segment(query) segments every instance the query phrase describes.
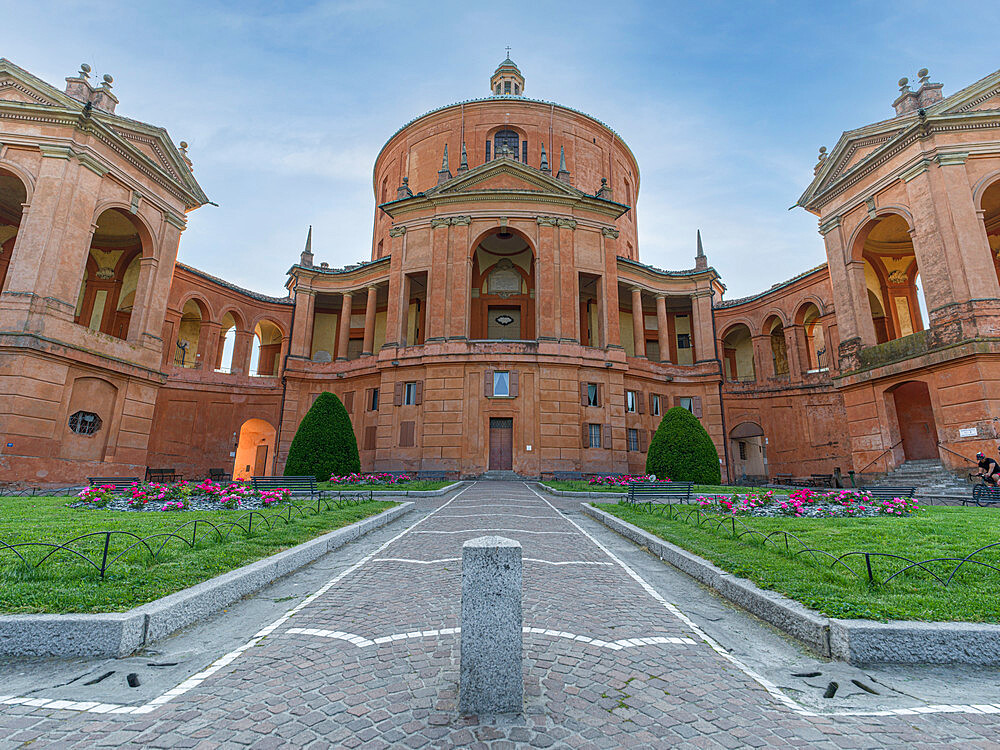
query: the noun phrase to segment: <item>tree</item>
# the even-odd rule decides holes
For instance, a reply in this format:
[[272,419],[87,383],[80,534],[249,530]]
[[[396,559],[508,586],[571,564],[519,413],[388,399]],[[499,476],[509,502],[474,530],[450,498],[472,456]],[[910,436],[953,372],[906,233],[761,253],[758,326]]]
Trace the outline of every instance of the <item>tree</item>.
[[673,481],[687,481],[703,484],[719,484],[721,480],[719,457],[715,446],[707,432],[696,417],[685,408],[675,407],[666,411],[651,441],[647,455],[646,472],[654,474],[660,479],[668,478]]
[[284,470],[284,476],[315,476],[318,481],[327,481],[333,475],[344,475],[360,471],[360,460],[356,438],[348,413],[339,398],[334,393],[324,392],[318,396],[300,424],[291,444]]

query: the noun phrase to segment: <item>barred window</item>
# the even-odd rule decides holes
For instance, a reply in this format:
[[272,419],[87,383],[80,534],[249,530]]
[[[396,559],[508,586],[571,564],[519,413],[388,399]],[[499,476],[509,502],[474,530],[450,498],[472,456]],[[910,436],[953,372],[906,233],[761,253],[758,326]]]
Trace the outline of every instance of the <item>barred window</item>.
[[94,413],[82,411],[77,411],[69,417],[69,427],[72,432],[83,435],[91,435],[97,432],[102,426],[102,421],[98,415]]
[[639,441],[637,429],[628,428],[627,433],[627,451],[639,451]]

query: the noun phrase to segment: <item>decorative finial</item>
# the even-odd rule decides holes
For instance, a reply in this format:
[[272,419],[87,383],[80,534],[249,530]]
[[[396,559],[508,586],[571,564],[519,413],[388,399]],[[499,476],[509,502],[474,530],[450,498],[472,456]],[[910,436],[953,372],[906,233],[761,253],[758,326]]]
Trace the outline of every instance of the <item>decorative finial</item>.
[[566,165],[564,146],[560,146],[560,168],[556,175],[557,179],[562,180],[566,182],[570,182],[570,173]]
[[310,224],[304,249],[300,255],[300,265],[307,267],[312,267],[314,257],[311,249],[312,233],[312,227]]
[[413,194],[408,185],[408,176],[404,176],[402,179],[402,183],[397,189],[396,200],[399,200],[413,197]]
[[918,71],[919,83],[923,85],[929,82],[929,70],[926,68],[922,68]]
[[441,168],[438,173],[438,185],[452,178],[449,166],[448,149],[448,145],[445,143]]
[[445,143],[444,147],[442,163],[441,168],[443,170],[449,170],[448,147]]
[[182,153],[186,154],[187,149],[189,144],[185,141],[181,141],[179,144],[179,149]]
[[468,164],[468,160],[465,141],[462,142],[460,165],[457,172],[464,172],[469,169]]
[[697,246],[695,260],[695,268],[699,270],[705,269],[708,267],[707,258],[704,251],[700,230],[698,228],[696,236],[696,240]]
[[608,184],[607,178],[601,177],[601,185],[596,194],[596,197],[607,200],[611,200],[613,196],[612,191]]
[[112,88],[112,85],[114,81],[113,77],[109,74],[104,74],[102,78],[103,79],[102,88],[108,89]]
[[696,235],[696,257],[705,257],[700,229],[698,229]]
[[547,154],[545,149],[544,142],[541,145],[541,151],[540,170],[544,172],[548,172],[550,171]]
[[898,84],[901,93],[907,93],[911,90],[908,85],[909,81],[907,77],[902,77],[904,78],[899,79]]
[[505,49],[506,49],[506,59],[509,60],[510,58],[510,52],[511,48],[508,44]]
[[92,69],[90,65],[86,63],[81,63],[79,72],[78,77],[84,79],[88,79],[90,73]]
[[827,158],[827,147],[823,146],[822,145],[819,149],[819,154],[818,158],[820,161],[826,158]]

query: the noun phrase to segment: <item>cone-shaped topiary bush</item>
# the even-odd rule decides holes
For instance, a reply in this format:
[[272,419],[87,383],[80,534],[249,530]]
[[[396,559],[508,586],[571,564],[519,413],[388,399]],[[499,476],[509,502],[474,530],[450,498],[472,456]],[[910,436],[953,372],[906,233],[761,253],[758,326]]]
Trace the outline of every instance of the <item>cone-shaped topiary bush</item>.
[[701,484],[720,484],[721,476],[718,453],[710,437],[697,418],[685,408],[675,407],[666,411],[651,441],[647,455],[646,472],[656,475],[658,479],[669,479],[673,481],[689,481]]
[[345,475],[360,471],[360,460],[356,438],[348,413],[339,398],[334,393],[322,392],[303,419],[292,441],[284,469],[284,476],[315,476],[318,481],[327,481],[333,475]]

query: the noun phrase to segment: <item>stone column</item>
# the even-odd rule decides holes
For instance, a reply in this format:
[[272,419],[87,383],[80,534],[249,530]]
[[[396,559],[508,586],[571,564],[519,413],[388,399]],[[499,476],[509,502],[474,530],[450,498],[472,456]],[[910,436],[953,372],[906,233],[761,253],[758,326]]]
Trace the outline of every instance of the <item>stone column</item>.
[[410,277],[404,273],[401,279],[401,284],[399,304],[397,315],[399,329],[397,333],[397,341],[399,346],[403,346],[412,345],[413,342],[407,341],[410,297]]
[[[805,330],[803,325],[790,325],[784,328],[789,370],[790,376],[794,379],[800,379],[809,368],[809,354],[805,347]],[[805,355],[805,361],[801,358]]]
[[500,537],[480,537],[463,543],[461,618],[460,690],[459,707],[461,714],[521,713],[523,706],[522,626],[522,550],[520,542]]
[[368,287],[365,318],[365,327],[362,354],[364,356],[373,354],[377,293],[377,287],[374,285]]
[[[852,263],[850,249],[845,247],[844,230],[838,215],[823,221],[818,230],[823,237],[827,255],[831,289],[833,293],[838,326],[841,333],[841,344],[851,349],[861,346],[870,346],[876,343],[875,329],[871,317],[862,262]],[[831,359],[839,354],[831,353]]]
[[645,357],[645,334],[644,315],[642,307],[642,290],[638,287],[632,287],[631,291],[632,297],[632,317],[633,321],[634,355],[637,357]]
[[249,373],[253,334],[252,332],[243,330],[236,330],[235,336],[231,372],[245,375]]
[[617,229],[606,227],[602,229],[601,246],[604,262],[604,274],[600,283],[600,293],[598,298],[601,305],[602,317],[601,323],[604,334],[604,346],[611,348],[622,349],[620,327],[617,266],[617,249],[619,233]]
[[755,380],[759,382],[775,375],[773,359],[769,334],[751,334],[754,368],[753,366]]
[[309,359],[312,353],[311,349],[314,324],[315,300],[315,293],[310,290],[296,290],[294,301],[294,330],[290,345],[290,355]]
[[665,362],[670,361],[670,338],[668,326],[668,320],[666,310],[665,295],[658,293],[655,297],[656,304],[657,324],[658,340],[660,356],[660,361]]
[[134,343],[140,343],[144,333],[147,333],[146,324],[149,314],[149,307],[151,303],[153,283],[157,274],[158,261],[156,257],[150,255],[139,258],[139,273],[127,335],[127,340]]
[[447,263],[449,248],[450,217],[436,217],[431,219],[431,265],[427,278],[428,287],[425,299],[425,342],[445,340],[446,302],[449,292],[447,288]]
[[352,306],[352,292],[343,292],[342,305],[339,323],[339,330],[337,354],[337,361],[346,361],[350,329],[350,322]]
[[384,348],[402,346],[402,335],[405,330],[405,320],[401,320],[401,314],[406,312],[403,301],[408,295],[407,281],[403,268],[403,262],[406,251],[406,226],[392,226],[388,234],[391,239],[388,296]]

